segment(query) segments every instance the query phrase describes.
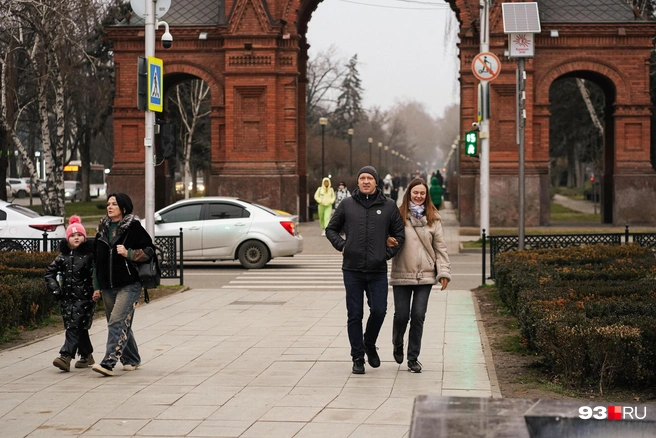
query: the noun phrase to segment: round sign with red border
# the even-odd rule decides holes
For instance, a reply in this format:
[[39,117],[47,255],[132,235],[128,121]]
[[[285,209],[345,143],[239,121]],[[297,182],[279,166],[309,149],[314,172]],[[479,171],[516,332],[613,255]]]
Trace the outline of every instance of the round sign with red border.
[[475,56],[472,62],[472,70],[475,77],[482,81],[490,81],[495,79],[500,73],[501,66],[499,58],[491,52],[482,52]]

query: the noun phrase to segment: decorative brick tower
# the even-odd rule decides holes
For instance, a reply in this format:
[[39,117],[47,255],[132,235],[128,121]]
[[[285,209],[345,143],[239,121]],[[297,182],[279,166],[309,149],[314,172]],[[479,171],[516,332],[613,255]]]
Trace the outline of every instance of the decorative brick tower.
[[[606,95],[604,162],[601,192],[603,222],[616,225],[633,224],[656,225],[656,174],[650,162],[650,128],[649,61],[656,29],[656,24],[635,16],[624,0],[609,0],[592,8],[577,0],[567,1],[538,0],[543,32],[535,36],[535,57],[526,62],[527,85],[526,90],[526,226],[548,225],[550,216],[549,145],[549,90],[554,81],[563,77],[578,77],[593,81],[603,89]],[[491,83],[490,154],[490,226],[518,226],[518,149],[515,138],[516,122],[515,84],[516,64],[503,55],[507,47],[507,36],[503,34],[503,21],[501,3],[495,1],[490,14],[490,49],[501,61],[502,73]],[[472,58],[479,52],[479,0],[447,0],[460,22],[461,132],[469,131],[477,113],[477,81],[471,71]],[[458,204],[461,226],[477,226],[479,222],[479,163],[461,155]],[[558,37],[551,37],[551,29],[557,30]]]

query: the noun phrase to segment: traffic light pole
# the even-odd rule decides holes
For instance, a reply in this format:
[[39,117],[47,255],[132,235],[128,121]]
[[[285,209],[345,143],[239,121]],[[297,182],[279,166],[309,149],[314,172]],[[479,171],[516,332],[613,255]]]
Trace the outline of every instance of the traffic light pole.
[[[491,234],[489,224],[489,113],[489,81],[481,81],[481,103],[482,107],[481,112],[480,131],[479,135],[480,139],[480,225],[481,238],[483,235],[483,230],[487,230],[488,234]],[[480,21],[481,25],[480,34],[480,53],[489,52],[489,0],[480,0]]]
[[[145,136],[144,140],[145,152],[145,190],[144,194],[145,204],[145,228],[149,235],[154,239],[154,185],[155,180],[154,157],[154,135],[155,113],[146,107],[145,116]],[[149,56],[155,56],[155,3],[151,0],[145,0],[145,9],[146,13],[145,22],[145,54],[147,60]],[[148,95],[150,94],[150,90],[148,90]]]

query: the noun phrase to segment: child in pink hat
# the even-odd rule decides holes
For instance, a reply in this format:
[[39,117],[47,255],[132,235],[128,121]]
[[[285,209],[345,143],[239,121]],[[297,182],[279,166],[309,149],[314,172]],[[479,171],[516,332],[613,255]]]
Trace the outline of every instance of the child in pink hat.
[[97,298],[93,298],[93,245],[86,240],[86,231],[79,216],[74,215],[70,218],[68,227],[66,231],[66,240],[60,243],[60,253],[47,269],[45,276],[48,291],[53,294],[60,303],[61,313],[65,327],[65,341],[59,352],[59,356],[52,361],[54,366],[66,372],[70,371],[70,362],[79,352],[80,358],[75,364],[75,368],[86,368],[95,363],[92,354],[93,350],[88,331],[91,327]]

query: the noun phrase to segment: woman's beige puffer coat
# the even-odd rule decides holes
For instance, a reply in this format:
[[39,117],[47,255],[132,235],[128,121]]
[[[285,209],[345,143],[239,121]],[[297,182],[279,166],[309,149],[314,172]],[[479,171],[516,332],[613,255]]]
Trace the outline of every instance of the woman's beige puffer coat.
[[[443,277],[451,280],[450,263],[444,238],[441,218],[437,220],[429,227],[425,216],[419,219],[409,214],[405,227],[405,243],[401,250],[392,260],[390,285],[408,285],[435,284]],[[438,271],[437,276],[433,260],[437,261]],[[428,255],[427,248],[433,248],[433,254]]]

